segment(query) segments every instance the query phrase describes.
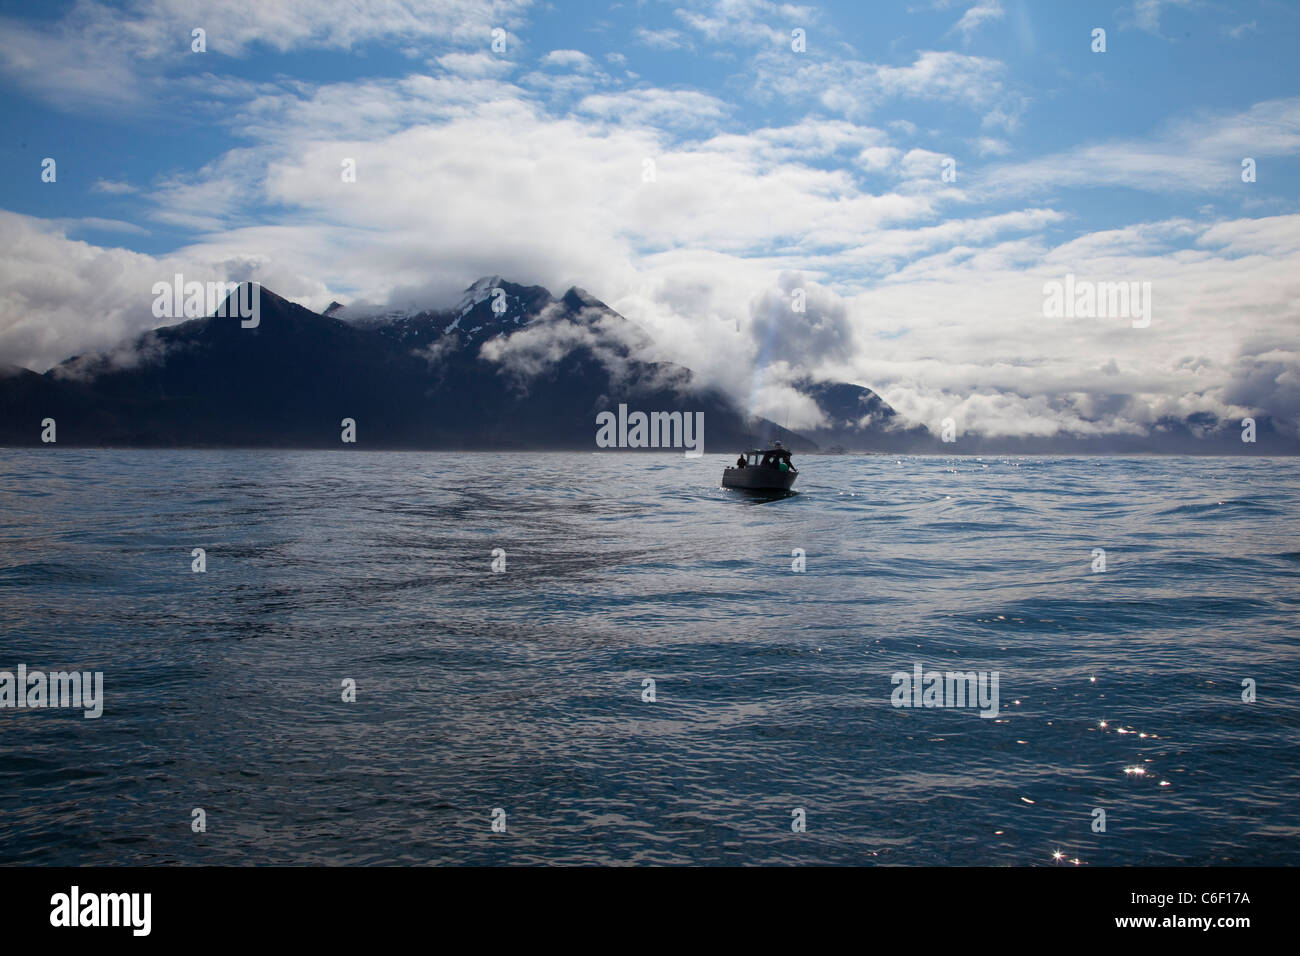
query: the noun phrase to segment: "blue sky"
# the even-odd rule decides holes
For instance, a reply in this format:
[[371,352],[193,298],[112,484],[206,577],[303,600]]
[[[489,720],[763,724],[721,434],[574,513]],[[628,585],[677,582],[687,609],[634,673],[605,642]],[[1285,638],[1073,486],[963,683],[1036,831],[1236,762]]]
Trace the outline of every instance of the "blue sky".
[[[753,393],[753,364],[772,363],[755,410],[790,405],[787,383],[807,373],[868,384],[917,421],[953,416],[968,429],[1019,434],[1058,430],[1140,432],[1162,414],[1263,414],[1294,422],[1298,400],[1296,318],[1300,177],[1300,6],[1267,0],[1132,0],[1092,3],[967,0],[785,4],[754,0],[594,3],[450,0],[304,4],[291,15],[273,3],[160,1],[83,3],[0,4],[0,71],[7,124],[0,181],[0,360],[42,369],[75,352],[107,347],[151,325],[149,287],[177,270],[200,279],[254,279],[310,307],[444,305],[479,275],[588,289],[654,333],[663,354],[740,395]],[[1067,274],[1154,284],[1155,321],[1141,330],[1114,323],[1044,323],[1043,283]],[[787,306],[794,288],[807,290],[808,311],[794,315]],[[207,53],[190,52],[192,28],[207,30]],[[57,160],[57,182],[40,182],[41,159]],[[357,182],[340,182],[342,159],[357,161]],[[1242,158],[1256,160],[1256,182],[1241,181]],[[1096,27],[1106,30],[1106,53],[1091,51]],[[791,30],[805,31],[806,51],[791,50]],[[492,29],[505,30],[506,51],[492,50]],[[940,179],[946,159],[955,161],[956,183]]]
[[[1149,14],[1112,3],[998,2],[987,7],[1003,12],[964,32],[956,26],[977,3],[917,3],[827,3],[784,18],[808,34],[806,60],[831,64],[854,58],[904,69],[914,64],[919,50],[947,51],[996,62],[1013,119],[999,125],[964,104],[918,95],[861,104],[855,116],[878,126],[904,121],[920,128],[906,143],[957,159],[959,183],[1007,157],[1045,156],[1103,139],[1142,138],[1174,121],[1242,111],[1264,98],[1300,94],[1294,51],[1300,36],[1300,6],[1273,2],[1221,4],[1151,4]],[[6,115],[18,142],[9,139],[0,196],[4,208],[36,216],[121,220],[149,231],[130,240],[129,247],[158,255],[193,240],[192,233],[154,222],[148,204],[94,190],[99,179],[139,185],[194,169],[217,158],[238,140],[211,134],[212,102],[200,86],[106,111],[96,108],[92,94],[78,110],[75,96],[41,96],[42,80],[23,82],[10,71],[5,81]],[[692,29],[680,3],[558,4],[526,8],[526,31],[508,39],[509,76],[525,78],[551,50],[576,49],[596,59],[609,74],[608,89],[654,88],[703,91],[728,103],[728,113],[707,127],[682,132],[740,131],[797,120],[813,109],[829,117],[842,114],[808,97],[753,96],[748,60],[754,46],[742,31]],[[162,75],[192,78],[211,73],[252,83],[339,83],[377,77],[400,78],[421,69],[439,52],[474,50],[475,44],[421,40],[414,49],[400,35],[363,40],[350,50],[312,48],[284,51],[254,38],[231,56],[212,48],[204,57],[191,55],[185,21],[177,20],[175,55],[159,57]],[[1062,234],[1112,227],[1140,219],[1174,215],[1207,198],[1229,212],[1269,201],[1291,210],[1300,192],[1296,156],[1260,156],[1266,171],[1253,189],[1217,190],[1210,184],[1170,182],[1168,192],[1124,188],[1121,183],[1063,184],[1052,191],[1072,203],[1072,217]],[[3,3],[4,17],[55,30],[75,5],[65,1],[26,12],[31,4]],[[32,190],[30,168],[47,154],[62,158],[69,189]],[[540,92],[557,111],[573,105],[584,94]],[[1238,156],[1223,155],[1223,183],[1239,182]],[[1107,29],[1107,53],[1091,52],[1091,30]],[[841,156],[813,159],[822,168],[852,166]],[[84,229],[80,233],[103,242],[120,238],[100,230]],[[867,188],[885,179],[854,169]],[[999,153],[981,153],[980,140],[995,140]],[[607,61],[610,55],[626,57],[625,71]],[[1007,198],[986,208],[1015,208]],[[1243,140],[1238,151],[1249,156],[1253,144]],[[253,212],[274,217],[270,205]]]

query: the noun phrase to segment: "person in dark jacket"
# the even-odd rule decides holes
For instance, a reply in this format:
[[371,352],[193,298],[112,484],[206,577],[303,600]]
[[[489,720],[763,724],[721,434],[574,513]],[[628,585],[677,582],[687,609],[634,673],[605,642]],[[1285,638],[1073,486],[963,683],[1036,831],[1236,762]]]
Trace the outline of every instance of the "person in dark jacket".
[[742,453],[738,458],[736,467],[741,468],[746,467],[746,458]]

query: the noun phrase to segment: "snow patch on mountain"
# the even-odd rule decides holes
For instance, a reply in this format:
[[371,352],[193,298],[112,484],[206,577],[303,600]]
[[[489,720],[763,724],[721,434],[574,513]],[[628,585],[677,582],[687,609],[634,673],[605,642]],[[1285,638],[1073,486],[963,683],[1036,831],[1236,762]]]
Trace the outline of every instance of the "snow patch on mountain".
[[495,275],[490,277],[484,277],[479,279],[467,288],[458,305],[454,310],[463,317],[476,306],[493,295],[494,289],[502,287],[503,279]]

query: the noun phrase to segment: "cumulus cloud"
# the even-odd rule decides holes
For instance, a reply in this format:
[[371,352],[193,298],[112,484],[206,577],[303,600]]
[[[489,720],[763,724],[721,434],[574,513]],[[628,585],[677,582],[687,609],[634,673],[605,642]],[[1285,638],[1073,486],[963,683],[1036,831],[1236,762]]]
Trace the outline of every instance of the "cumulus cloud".
[[123,249],[105,248],[68,238],[65,227],[26,216],[0,210],[0,362],[42,370],[78,352],[110,350],[126,339],[159,324],[151,315],[151,284],[161,278],[161,264],[155,258]]
[[759,364],[766,365],[780,360],[803,368],[820,368],[830,361],[841,363],[850,357],[853,350],[853,334],[846,305],[842,299],[817,284],[808,282],[802,273],[787,271],[777,277],[775,289],[763,290],[750,306],[749,331],[754,340]]
[[543,65],[564,69],[575,70],[579,72],[589,72],[596,69],[595,63],[591,57],[581,51],[569,49],[554,50],[546,54],[541,61]]

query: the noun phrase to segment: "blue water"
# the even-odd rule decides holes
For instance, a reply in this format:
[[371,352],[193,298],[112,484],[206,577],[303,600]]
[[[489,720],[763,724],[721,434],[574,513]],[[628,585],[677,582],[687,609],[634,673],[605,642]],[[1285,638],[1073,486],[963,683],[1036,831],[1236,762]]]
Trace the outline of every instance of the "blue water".
[[[1071,865],[1300,863],[1300,625],[1300,461],[1281,459],[973,459],[803,456],[797,496],[766,502],[717,487],[727,456],[99,451],[0,450],[0,668],[103,670],[106,702],[98,721],[71,710],[0,710],[0,862],[53,864],[454,863],[755,863]],[[927,668],[998,671],[1002,712],[891,707],[892,673]],[[207,572],[191,572],[191,549],[207,549]],[[191,831],[193,808],[206,810],[207,832]],[[491,832],[492,809],[506,811],[506,833]],[[491,572],[493,548],[506,550],[506,571]],[[1092,832],[1094,807],[1107,811],[1106,832]],[[1107,571],[1093,573],[1093,548],[1105,548]],[[806,812],[807,832],[791,832],[793,809]],[[342,701],[342,680],[356,680],[357,701]],[[1242,702],[1244,678],[1256,681],[1258,700]],[[791,571],[794,548],[806,551],[806,572]],[[642,701],[643,678],[656,681],[656,701]]]

